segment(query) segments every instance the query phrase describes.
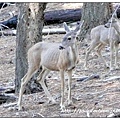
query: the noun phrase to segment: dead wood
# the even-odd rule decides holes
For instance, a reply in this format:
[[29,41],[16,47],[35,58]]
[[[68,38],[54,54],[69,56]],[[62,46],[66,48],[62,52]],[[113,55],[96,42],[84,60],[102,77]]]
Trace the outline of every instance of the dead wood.
[[111,118],[119,118],[120,117],[120,113],[114,113],[116,112],[110,114],[106,117]]
[[5,104],[2,106],[5,108],[13,107],[17,105],[17,102],[13,103]]
[[120,76],[113,76],[107,79],[102,80],[104,81],[108,81],[119,80],[120,78]]
[[38,117],[36,118],[45,118],[45,116],[43,116],[43,115],[39,113],[35,113],[35,115],[34,113],[32,117],[34,118]]
[[3,8],[4,8],[12,4],[15,4],[15,2],[11,2],[7,3],[8,2],[4,3],[6,2],[0,2],[0,9]]
[[15,95],[5,94],[0,94],[0,104],[7,102],[11,102],[12,100],[12,102],[16,100],[16,96]]
[[66,22],[71,22],[80,21],[81,17],[81,15],[82,9],[67,9],[65,10],[58,10],[45,12],[44,19],[45,19],[45,23],[46,25],[51,24],[61,23]]
[[16,36],[16,32],[11,30],[12,31],[9,31],[5,32],[7,31],[2,31],[0,32],[0,36]]
[[7,87],[1,87],[0,89],[0,93],[14,93],[15,91],[15,87],[14,86],[11,86]]
[[[44,35],[57,34],[65,34],[67,32],[63,29],[65,28],[56,28],[46,29],[47,28],[43,29],[42,34]],[[0,36],[16,36],[16,30],[10,30],[8,31],[0,31]],[[69,29],[71,30],[75,29],[73,28],[75,27],[71,28]]]
[[[69,9],[65,10],[61,10],[49,11],[44,13],[44,19],[45,25],[56,24],[57,22],[57,24],[65,22],[73,22],[80,21],[81,17],[81,9]],[[5,21],[1,22],[0,23],[1,24],[5,25],[3,26],[2,26],[3,29],[6,29],[6,27],[3,27],[6,26],[7,26],[7,27],[16,29],[17,25],[18,17],[18,15],[16,15],[11,18]]]
[[[11,18],[5,21],[1,22],[0,23],[0,27],[2,27],[2,30],[3,29],[7,29],[5,26],[9,27],[7,28],[12,28],[16,29],[17,25],[17,23],[18,17],[17,19],[18,15],[16,15]],[[1,25],[2,23],[2,26]]]
[[85,76],[77,79],[77,82],[82,81],[80,82],[85,81],[83,82],[93,79],[99,79],[101,77],[99,75],[95,74],[94,74],[90,76]]

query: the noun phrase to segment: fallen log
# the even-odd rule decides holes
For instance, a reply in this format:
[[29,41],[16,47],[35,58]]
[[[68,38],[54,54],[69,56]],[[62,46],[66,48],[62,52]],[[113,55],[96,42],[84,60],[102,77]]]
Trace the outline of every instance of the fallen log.
[[[80,21],[81,17],[81,13],[82,9],[69,9],[65,10],[61,10],[49,11],[44,13],[45,25],[55,24],[66,22],[73,22]],[[3,30],[4,29],[7,29],[7,27],[16,29],[17,25],[18,15],[15,15],[15,16],[5,21],[1,22],[0,23],[1,24],[5,26],[1,26]]]
[[0,104],[7,102],[12,102],[16,100],[18,98],[16,96],[8,94],[0,94]]
[[[3,30],[4,29],[12,28],[16,29],[17,25],[17,19],[18,15],[16,15],[11,18],[5,21],[1,22],[0,21],[0,26]],[[8,27],[9,28],[7,28],[7,27]]]
[[45,12],[44,19],[45,19],[45,23],[46,25],[60,23],[67,22],[71,22],[80,21],[82,13],[81,15],[81,13],[82,9],[68,9],[66,10],[58,10]]
[[7,7],[9,5],[15,4],[15,2],[1,2],[0,5],[0,9],[3,8]]
[[15,87],[14,86],[10,86],[8,87],[0,87],[0,94],[3,93],[15,93]]

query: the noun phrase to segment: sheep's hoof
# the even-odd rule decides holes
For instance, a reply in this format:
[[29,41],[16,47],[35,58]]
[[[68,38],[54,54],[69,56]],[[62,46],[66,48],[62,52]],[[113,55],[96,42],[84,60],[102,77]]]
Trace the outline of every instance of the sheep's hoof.
[[83,70],[88,71],[88,68],[86,67],[83,68],[85,69]]
[[117,67],[116,65],[115,70],[119,70],[120,69],[118,65]]
[[77,107],[73,102],[69,102],[71,103],[68,103],[68,107],[70,107],[72,109],[78,108]]
[[73,101],[72,100],[68,100],[68,105],[72,105],[73,103]]
[[15,108],[16,110],[21,111],[25,110],[26,109],[22,106],[18,106],[18,104]]
[[61,104],[60,103],[60,107],[61,111],[65,111],[65,105]]
[[54,99],[53,100],[49,100],[47,103],[50,105],[54,105],[58,104]]
[[109,69],[109,66],[106,66],[106,69]]
[[110,67],[110,72],[113,72],[114,70],[113,66],[111,69]]

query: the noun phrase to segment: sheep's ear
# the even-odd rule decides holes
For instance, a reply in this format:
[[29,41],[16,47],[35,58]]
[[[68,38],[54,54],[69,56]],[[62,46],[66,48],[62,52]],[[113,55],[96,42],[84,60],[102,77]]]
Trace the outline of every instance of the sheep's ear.
[[66,32],[70,32],[70,30],[65,21],[63,24],[63,25]]
[[78,24],[74,31],[76,32],[80,31],[82,26],[84,22],[84,20],[80,22],[79,25]]

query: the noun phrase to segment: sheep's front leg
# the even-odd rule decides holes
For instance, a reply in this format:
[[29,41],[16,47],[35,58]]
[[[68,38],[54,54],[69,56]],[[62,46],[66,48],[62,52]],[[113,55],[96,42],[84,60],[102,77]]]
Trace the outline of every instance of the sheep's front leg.
[[115,44],[115,68],[118,69],[119,69],[118,62],[118,50],[119,44]]
[[65,107],[63,103],[64,103],[64,85],[65,87],[64,82],[64,71],[62,70],[60,70],[61,83],[61,103],[60,104],[61,110],[65,109]]
[[71,88],[72,76],[72,70],[69,70],[68,73],[68,105],[74,104],[73,103],[71,97]]
[[21,86],[20,90],[19,95],[17,106],[18,106],[18,110],[22,110],[22,104],[21,106],[22,102],[22,97],[25,90],[25,87],[26,85],[33,75],[35,73],[36,69],[32,66],[33,67],[29,67],[27,74],[21,79]]
[[88,57],[90,53],[95,47],[99,45],[99,43],[95,40],[97,39],[94,39],[91,44],[89,48],[87,49],[85,58],[84,69],[87,70],[87,67]]
[[113,42],[111,40],[110,45],[110,71],[114,70],[112,62],[113,62],[113,54],[114,50],[113,46]]

